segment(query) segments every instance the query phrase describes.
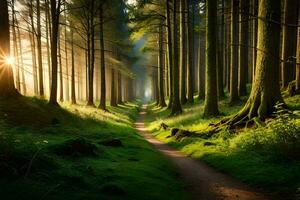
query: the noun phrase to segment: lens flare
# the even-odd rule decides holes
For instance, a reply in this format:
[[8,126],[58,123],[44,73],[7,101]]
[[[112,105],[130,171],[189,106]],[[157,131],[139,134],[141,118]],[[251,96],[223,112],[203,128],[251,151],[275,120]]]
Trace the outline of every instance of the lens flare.
[[14,63],[14,58],[10,56],[6,58],[6,63],[10,65],[13,65]]

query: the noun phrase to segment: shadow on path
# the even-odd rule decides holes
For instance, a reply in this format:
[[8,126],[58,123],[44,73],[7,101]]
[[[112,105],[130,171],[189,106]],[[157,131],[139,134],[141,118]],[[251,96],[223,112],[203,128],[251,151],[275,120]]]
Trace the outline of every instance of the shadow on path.
[[145,127],[144,120],[146,113],[146,105],[143,105],[139,114],[139,118],[137,120],[135,124],[135,129],[150,143],[160,152],[164,155],[177,167],[181,177],[186,183],[186,190],[192,195],[193,199],[202,200],[269,200],[273,199],[262,193],[258,192],[254,190],[248,186],[236,180],[229,176],[219,172],[205,164],[201,162],[188,157],[176,149],[172,148],[167,145],[156,139],[149,133],[147,131]]

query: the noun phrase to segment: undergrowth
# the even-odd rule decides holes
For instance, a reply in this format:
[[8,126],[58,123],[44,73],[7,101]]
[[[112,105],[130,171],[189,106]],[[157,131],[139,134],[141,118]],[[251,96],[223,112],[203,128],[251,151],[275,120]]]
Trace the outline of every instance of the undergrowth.
[[81,199],[163,199],[187,199],[186,195],[176,173],[168,162],[135,132],[132,125],[138,112],[137,104],[128,103],[115,108],[108,107],[109,112],[103,112],[98,109],[79,105],[75,106],[64,103],[59,107],[49,106],[46,101],[33,98],[21,97],[14,99],[0,99],[0,158],[0,193],[1,199],[14,200],[24,200],[47,199],[55,200],[62,199]]
[[174,117],[168,117],[169,110],[157,108],[153,103],[149,105],[147,120],[147,127],[157,138],[180,150],[186,154],[197,159],[204,161],[221,171],[225,172],[243,181],[256,187],[261,187],[273,193],[284,196],[287,199],[293,199],[300,188],[300,122],[299,113],[300,98],[297,96],[285,99],[291,110],[287,112],[279,109],[278,113],[273,113],[278,117],[267,122],[267,125],[256,128],[250,128],[239,130],[235,132],[224,130],[210,138],[205,139],[198,137],[186,137],[180,140],[170,137],[170,130],[163,130],[160,126],[162,122],[173,128],[178,128],[191,131],[204,130],[209,127],[209,124],[217,122],[224,117],[237,113],[243,104],[243,101],[239,105],[231,106],[228,105],[226,99],[220,102],[220,108],[222,115],[216,118],[205,118],[202,116],[203,110],[203,102],[199,102],[194,105],[184,105],[184,114]]

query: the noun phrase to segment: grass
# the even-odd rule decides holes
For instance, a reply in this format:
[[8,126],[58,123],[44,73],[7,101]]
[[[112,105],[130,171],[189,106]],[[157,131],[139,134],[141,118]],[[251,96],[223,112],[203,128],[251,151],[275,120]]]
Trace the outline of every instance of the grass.
[[[20,97],[13,99],[0,99],[0,158],[0,198],[9,200],[20,199],[49,199],[53,200],[64,199],[87,199],[91,200],[98,199],[187,199],[188,197],[183,189],[184,185],[178,180],[178,175],[170,164],[140,136],[136,133],[132,126],[138,112],[137,105],[129,103],[116,108],[108,108],[110,112],[104,112],[97,109],[83,106],[72,106],[64,103],[59,107],[50,107],[46,101],[33,98]],[[103,145],[106,141],[119,140],[122,145]]]
[[[184,105],[184,114],[173,117],[169,117],[170,110],[164,109],[160,109],[153,104],[149,104],[148,115],[146,121],[147,128],[151,132],[160,140],[178,149],[191,157],[204,161],[219,170],[229,174],[238,179],[255,187],[258,187],[279,195],[292,196],[300,189],[300,119],[289,119],[277,120],[266,127],[254,129],[246,129],[238,133],[233,133],[228,131],[224,131],[208,139],[203,139],[199,137],[187,137],[180,140],[175,140],[174,137],[167,137],[171,134],[169,130],[160,129],[160,124],[163,122],[169,126],[183,129],[193,131],[206,129],[210,123],[217,122],[225,116],[231,115],[237,112],[241,108],[245,101],[243,98],[239,105],[230,107],[227,103],[227,99],[220,102],[221,117],[213,118],[205,118],[202,116],[203,110],[203,102],[198,102],[193,105]],[[285,99],[292,110],[299,110],[300,100],[299,96]]]

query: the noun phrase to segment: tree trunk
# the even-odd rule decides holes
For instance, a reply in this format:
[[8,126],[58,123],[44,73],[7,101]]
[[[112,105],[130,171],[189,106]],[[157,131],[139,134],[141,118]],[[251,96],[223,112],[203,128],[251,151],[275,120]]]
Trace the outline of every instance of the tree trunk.
[[205,43],[203,38],[200,33],[199,36],[199,44],[198,61],[199,65],[198,72],[198,98],[199,100],[203,100],[205,97],[205,74],[206,69],[205,62]]
[[217,23],[217,1],[213,0],[207,0],[206,5],[207,24],[206,27],[206,82],[205,99],[204,112],[204,116],[214,116],[219,114],[218,107],[217,82],[217,67],[216,58],[215,56],[217,52],[216,48],[217,34],[217,29],[216,31]]
[[57,46],[59,30],[59,24],[60,8],[60,4],[61,4],[60,0],[58,2],[56,6],[56,0],[51,0],[51,14],[52,30],[51,49],[51,58],[52,74],[51,91],[50,95],[50,99],[49,103],[53,105],[58,105],[57,100]]
[[297,46],[297,50],[296,67],[296,91],[299,95],[300,93],[300,5],[298,5],[299,9],[298,14],[298,37],[297,42],[298,40]]
[[295,80],[295,61],[294,59],[296,54],[297,38],[297,9],[299,1],[300,0],[285,0],[284,11],[284,20],[283,33],[282,54],[282,61],[283,59],[282,68],[282,88],[286,88],[291,81]]
[[59,66],[59,71],[60,87],[60,99],[59,97],[60,102],[63,102],[64,100],[64,90],[63,75],[62,59],[61,50],[61,40],[60,31],[58,31],[58,50]]
[[15,67],[15,71],[16,75],[15,80],[16,78],[16,88],[18,92],[21,92],[20,74],[20,66],[19,57],[20,59],[18,48],[18,41],[16,33],[16,23],[15,6],[15,1],[13,0],[11,1],[12,11],[12,25],[13,43],[13,47],[15,62],[17,61],[17,63],[14,63]]
[[158,42],[159,46],[158,63],[158,79],[159,85],[158,83],[159,89],[159,106],[164,107],[166,107],[165,99],[164,86],[164,64],[163,59],[164,61],[163,44],[163,27],[162,23],[159,27],[159,40]]
[[[194,84],[195,80],[194,75],[195,72],[194,67],[195,63],[194,58],[194,45],[194,19],[195,5],[194,1],[190,0],[188,0],[187,14],[188,24],[188,57],[187,78],[188,88],[187,92],[188,100],[189,103],[193,103],[194,101]],[[190,11],[190,7],[192,7],[191,9]]]
[[253,19],[253,45],[252,43],[253,49],[253,64],[252,83],[255,78],[256,64],[257,51],[256,46],[257,48],[257,43],[258,21],[256,16],[258,16],[258,0],[253,0],[253,8],[252,6],[253,11],[252,11],[254,16]]
[[231,34],[232,36],[231,27],[232,22],[231,19],[231,0],[226,0],[227,4],[227,19],[228,17],[227,24],[227,47],[226,45],[227,52],[227,56],[226,54],[227,60],[227,85],[227,89],[230,94],[231,77],[231,44]]
[[173,0],[173,39],[174,47],[173,64],[172,81],[172,85],[173,97],[171,111],[171,115],[176,115],[182,113],[182,109],[180,101],[180,96],[179,91],[180,93],[179,84],[179,72],[178,53],[178,39],[177,20],[177,0]]
[[173,96],[173,44],[172,40],[171,21],[171,15],[170,0],[166,0],[166,12],[167,30],[167,35],[168,53],[168,59],[169,73],[170,85],[169,83],[170,89],[170,94],[168,108],[170,109],[172,108]]
[[103,110],[106,110],[106,86],[105,61],[105,57],[104,40],[104,32],[103,28],[104,24],[103,15],[103,8],[101,4],[100,9],[99,15],[100,19],[100,60],[101,64],[100,68],[101,78],[101,92],[100,103],[99,108]]
[[181,38],[180,42],[181,44],[180,63],[181,71],[180,75],[181,81],[181,86],[180,88],[181,90],[180,94],[181,98],[181,103],[184,104],[187,102],[186,91],[186,79],[187,61],[187,46],[186,42],[187,38],[186,31],[186,0],[181,0],[180,3],[180,9],[181,7],[180,14],[180,30]]
[[94,92],[93,88],[94,80],[94,72],[95,54],[95,32],[94,15],[93,17],[94,11],[94,6],[95,0],[91,0],[90,5],[91,3],[90,8],[91,13],[89,13],[89,28],[90,34],[88,34],[90,39],[88,40],[89,44],[89,48],[90,46],[88,53],[89,58],[88,73],[88,96],[88,101],[87,105],[90,106],[94,106]]
[[117,99],[117,103],[119,104],[123,104],[123,100],[122,89],[122,76],[120,71],[118,71],[118,86],[117,93],[118,91]]
[[116,94],[115,77],[115,71],[112,67],[111,72],[111,94],[110,105],[114,107],[118,106],[117,105]]
[[[10,56],[10,38],[9,23],[8,4],[7,0],[0,0],[0,11],[1,9],[0,16],[0,47],[4,57],[7,58]],[[13,96],[17,94],[17,91],[15,90],[13,73],[11,65],[8,64],[5,59],[0,59],[0,66],[2,66],[0,69],[0,96],[2,97]]]
[[240,6],[241,10],[240,17],[241,24],[240,33],[240,39],[239,46],[240,44],[239,53],[239,66],[238,87],[238,92],[239,96],[243,96],[247,94],[247,90],[246,86],[248,78],[248,42],[249,36],[248,38],[249,24],[249,0],[240,0]]
[[18,38],[19,48],[20,62],[21,75],[22,79],[22,89],[23,95],[26,95],[27,91],[26,86],[25,71],[24,67],[23,52],[22,48],[21,35],[18,21],[16,19],[17,31]]
[[[64,18],[65,23],[64,32],[64,36],[65,52],[65,67],[66,71],[65,78],[65,91],[66,89],[65,94],[65,100],[68,101],[69,101],[69,73],[68,56],[68,50],[67,46],[68,48],[67,39],[67,17],[66,10],[64,16],[65,20]],[[64,6],[64,9],[66,9],[66,3]]]
[[268,0],[260,0],[258,19],[258,49],[263,49],[264,51],[257,51],[256,74],[250,96],[244,108],[236,115],[232,118],[224,122],[231,127],[234,127],[240,125],[245,125],[256,117],[263,120],[270,116],[275,109],[275,104],[283,101],[280,91],[279,74],[279,65],[280,65],[278,57],[280,52],[279,45],[280,47],[280,23],[273,23],[281,21],[281,10],[280,1]]
[[71,51],[72,61],[71,78],[71,102],[72,104],[76,104],[76,100],[75,87],[75,60],[74,43],[74,32],[72,27],[71,32],[71,41],[72,39],[71,46]]
[[231,11],[232,9],[231,18],[231,59],[230,86],[230,102],[231,104],[238,100],[238,64],[239,58],[238,54],[239,44],[238,45],[239,39],[239,21],[238,23],[239,17],[239,0],[232,0],[231,3]]
[[42,53],[42,45],[41,36],[42,38],[41,31],[41,23],[40,0],[36,0],[37,14],[37,48],[38,60],[38,64],[39,82],[39,93],[40,97],[44,97],[43,73],[43,65],[42,60],[43,62]]
[[[46,30],[46,39],[47,55],[48,72],[48,78],[49,90],[49,94],[51,90],[51,55],[50,42],[51,38],[50,33],[50,17],[49,8],[49,4],[48,0],[45,0],[45,9]],[[50,36],[50,40],[49,38]]]
[[224,65],[224,47],[223,49],[224,43],[224,28],[225,24],[224,17],[224,0],[222,0],[221,10],[222,10],[220,23],[220,35],[219,33],[220,40],[216,40],[219,41],[217,56],[218,61],[217,68],[217,78],[218,92],[218,96],[219,98],[223,98],[225,97],[223,81],[223,77],[224,71],[223,73]]

